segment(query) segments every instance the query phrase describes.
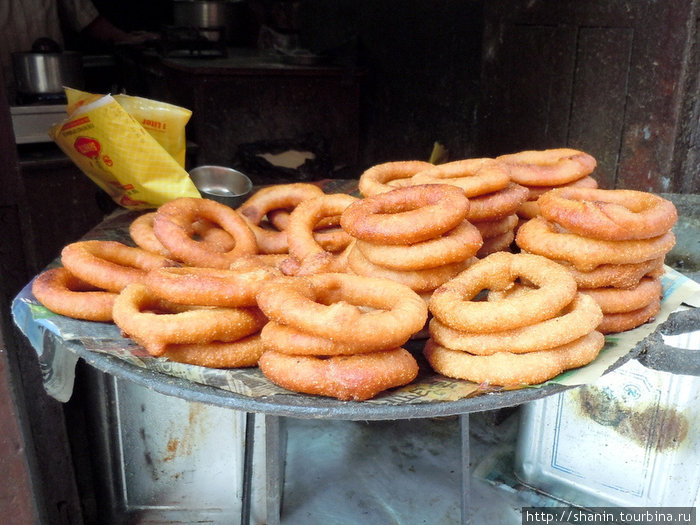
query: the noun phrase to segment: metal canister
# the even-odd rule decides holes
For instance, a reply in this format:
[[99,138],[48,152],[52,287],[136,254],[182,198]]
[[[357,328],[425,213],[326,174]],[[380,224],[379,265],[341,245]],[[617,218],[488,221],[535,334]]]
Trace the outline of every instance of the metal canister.
[[77,52],[68,51],[58,52],[41,52],[30,51],[26,52],[16,52],[12,54],[13,67],[17,92],[26,95],[49,95],[62,94],[64,85],[78,89],[82,89],[84,85],[82,55]]

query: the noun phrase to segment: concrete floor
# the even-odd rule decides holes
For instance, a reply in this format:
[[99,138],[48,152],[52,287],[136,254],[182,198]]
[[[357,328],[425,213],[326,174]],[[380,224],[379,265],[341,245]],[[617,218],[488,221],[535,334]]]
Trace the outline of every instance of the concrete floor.
[[[460,524],[461,484],[460,430],[458,417],[448,418],[367,422],[299,420],[287,420],[288,439],[284,497],[281,521],[283,525],[347,524],[366,523],[407,525],[430,524]],[[517,496],[477,478],[472,478],[472,523],[521,524],[520,507]],[[497,428],[489,416],[475,414],[470,416],[472,469],[495,447],[514,438],[517,414]]]

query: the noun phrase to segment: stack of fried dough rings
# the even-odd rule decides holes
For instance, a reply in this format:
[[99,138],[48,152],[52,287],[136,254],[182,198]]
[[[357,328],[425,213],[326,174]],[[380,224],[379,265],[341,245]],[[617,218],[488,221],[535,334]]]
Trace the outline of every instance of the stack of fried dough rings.
[[269,320],[261,332],[266,350],[259,360],[259,366],[264,375],[273,382],[289,390],[338,398],[342,400],[366,400],[389,388],[404,385],[414,380],[418,372],[418,365],[411,353],[400,346],[424,326],[427,318],[427,305],[417,294],[404,285],[386,279],[358,276],[341,273],[322,273],[301,277],[283,277],[275,279],[263,286],[258,295],[258,304]]
[[505,163],[495,159],[485,158],[475,158],[455,161],[437,165],[417,173],[410,179],[412,184],[440,183],[453,185],[462,189],[471,204],[467,218],[480,232],[484,242],[475,256],[482,258],[497,251],[508,251],[514,239],[514,233],[518,223],[517,211],[525,202],[528,197],[528,189],[518,183],[511,177],[509,168]]
[[[424,347],[424,355],[435,371],[446,376],[484,384],[511,387],[541,383],[568,369],[583,366],[595,359],[604,344],[604,335],[595,330],[602,318],[601,309],[591,297],[577,291],[577,284],[566,268],[542,256],[499,252],[482,259],[436,290],[430,299],[429,308],[433,316],[429,324],[430,338]],[[479,300],[480,292],[488,292],[487,300]]]
[[660,283],[665,256],[675,244],[675,237],[671,229],[677,220],[677,212],[673,203],[657,195],[633,190],[611,190],[571,187],[554,189],[543,194],[538,200],[541,215],[521,225],[516,238],[517,245],[525,252],[543,255],[568,267],[575,278],[581,291],[594,298],[602,309],[605,317],[597,329],[606,334],[629,330],[646,322],[659,312],[662,292]]
[[427,184],[398,188],[356,201],[345,209],[341,217],[341,227],[355,239],[348,256],[348,270],[358,275],[382,277],[405,284],[420,294],[428,294],[471,264],[483,241],[477,228],[467,218],[471,204],[461,188],[444,184]]

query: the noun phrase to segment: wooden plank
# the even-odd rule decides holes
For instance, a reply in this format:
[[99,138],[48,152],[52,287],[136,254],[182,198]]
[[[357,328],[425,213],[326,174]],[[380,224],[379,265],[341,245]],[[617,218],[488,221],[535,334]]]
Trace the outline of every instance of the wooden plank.
[[692,11],[693,0],[680,0],[672,2],[646,2],[644,17],[647,23],[641,23],[637,30],[640,37],[636,39],[631,58],[628,100],[625,126],[623,130],[620,164],[617,181],[617,186],[656,192],[673,192],[679,187],[681,174],[672,171],[675,141],[680,127],[681,98],[684,94],[682,87],[686,62],[691,45],[689,15]]
[[480,151],[491,156],[527,149],[540,149],[560,146],[565,143],[571,92],[571,79],[574,63],[575,39],[567,28],[560,26],[539,26],[517,25],[507,29],[509,38],[500,43],[493,42],[489,44],[497,55],[491,65],[485,63],[485,74],[482,78],[484,98],[480,122],[481,137],[489,137],[480,144]]
[[571,147],[583,150],[597,158],[598,166],[594,174],[601,188],[611,188],[615,187],[616,170],[621,144],[621,135],[624,122],[627,81],[634,31],[630,28],[584,27],[579,30],[570,121],[567,144]]
[[[698,105],[690,102],[698,97],[698,61],[697,48],[700,0],[613,2],[603,1],[544,0],[530,3],[504,0],[486,3],[482,77],[483,97],[478,125],[478,143],[483,151],[491,153],[500,149],[521,149],[557,143],[592,151],[599,161],[598,177],[603,187],[621,187],[658,192],[675,192],[697,188]],[[561,85],[567,77],[571,84],[569,104],[554,104],[565,97],[533,97],[536,89],[546,89],[556,73],[546,71],[539,65],[556,51],[562,53],[561,62],[551,62],[560,72]],[[539,40],[540,48],[536,49],[523,38],[522,32],[550,26],[556,27],[575,41],[573,48],[566,36]],[[568,126],[564,140],[555,131],[557,123]],[[525,116],[529,114],[534,125],[524,125]],[[521,61],[519,67],[513,67],[513,56]],[[567,69],[575,59],[575,68]]]

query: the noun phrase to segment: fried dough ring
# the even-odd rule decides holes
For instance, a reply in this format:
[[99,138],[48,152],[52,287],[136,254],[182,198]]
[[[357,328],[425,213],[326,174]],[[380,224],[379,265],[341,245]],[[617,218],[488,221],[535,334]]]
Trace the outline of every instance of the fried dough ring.
[[173,304],[158,297],[144,284],[137,283],[127,286],[116,299],[113,310],[113,320],[126,335],[145,348],[151,355],[161,356],[170,344],[200,344],[218,341],[231,343],[260,330],[267,320],[258,308],[197,307]]
[[524,251],[545,256],[552,259],[569,262],[578,270],[584,272],[590,271],[602,264],[629,264],[661,257],[671,250],[675,243],[675,234],[671,231],[651,239],[615,241],[592,239],[575,234],[561,231],[552,223],[540,216],[530,220],[520,226],[516,236],[516,243]]
[[514,231],[518,223],[518,216],[515,214],[511,214],[497,219],[481,221],[470,221],[478,230],[484,240],[504,234],[510,231]]
[[[289,219],[293,209],[275,209],[267,213],[266,216],[268,220],[273,226],[279,230],[286,230],[289,224]],[[328,217],[321,220],[315,227],[321,230],[337,227],[340,223],[340,216],[336,216],[332,217]]]
[[370,344],[363,340],[358,339],[349,343],[341,343],[328,338],[303,332],[293,327],[270,321],[261,329],[261,336],[267,349],[290,355],[312,355],[321,356],[348,355],[380,351],[396,348],[388,342],[383,342],[382,346],[377,346],[375,341]]
[[357,275],[387,279],[403,284],[418,293],[424,293],[433,290],[442,284],[453,278],[476,261],[474,257],[461,261],[445,264],[439,267],[411,270],[394,270],[370,262],[356,246],[350,252],[348,258],[348,268]]
[[248,271],[263,268],[281,269],[281,264],[288,258],[288,254],[253,254],[249,255],[241,256],[231,263],[229,269],[237,271]]
[[[327,251],[332,252],[337,252],[342,250],[347,244],[345,238],[346,236],[340,227],[340,215],[322,218],[314,227],[313,232],[313,237],[317,244]],[[269,221],[275,228],[286,231],[289,223],[289,219],[291,211],[278,209],[268,213],[267,217]]]
[[646,239],[662,235],[673,227],[678,217],[676,208],[672,202],[657,195],[641,191],[620,189],[614,190],[577,188],[559,188],[545,193],[537,200],[541,215],[550,221],[558,223],[569,231],[587,237],[606,240],[627,240]]
[[527,186],[556,186],[570,183],[591,174],[595,170],[597,163],[594,157],[584,152],[568,148],[524,151],[500,156],[495,159],[507,164],[510,169],[511,181]]
[[384,390],[408,384],[416,378],[419,369],[414,357],[406,350],[401,347],[392,350],[353,355],[322,358],[314,356],[294,356],[267,350],[261,357],[258,364],[263,374],[272,382],[288,390],[309,394],[332,397],[345,401],[349,400],[360,401],[371,399]]
[[588,188],[593,189],[598,188],[598,183],[596,179],[589,175],[588,175],[571,182],[562,185],[532,186],[525,186],[529,189],[528,201],[535,201],[543,194],[553,189],[577,187],[575,188]]
[[[148,212],[134,219],[129,227],[129,232],[132,239],[137,246],[147,251],[158,254],[171,259],[176,259],[162,244],[157,238],[153,230],[153,222],[155,218],[156,212]],[[208,221],[204,220],[200,220],[192,224],[195,235],[199,241],[208,245],[214,250],[224,252],[232,249],[235,245],[235,240],[227,232]]]
[[112,322],[112,309],[117,293],[98,289],[75,276],[65,268],[59,267],[43,271],[32,281],[32,292],[39,302],[54,313],[77,319],[101,322]]
[[617,333],[633,329],[644,324],[653,318],[660,310],[661,300],[657,298],[644,307],[629,312],[611,313],[604,314],[603,319],[599,325],[597,330],[604,334],[608,334]]
[[174,303],[190,305],[215,306],[256,306],[256,295],[260,287],[269,279],[282,275],[281,271],[277,270],[272,267],[262,265],[255,269],[237,270],[192,267],[172,268],[164,268],[152,271],[145,277],[144,283],[158,296]]
[[277,184],[261,188],[248,198],[238,209],[239,213],[255,224],[259,224],[269,211],[280,209],[285,209],[292,210],[300,203],[310,198],[321,196],[325,193],[319,186],[309,183],[290,183],[288,184]]
[[298,276],[311,275],[319,273],[343,273],[347,271],[349,254],[355,243],[354,239],[341,253],[319,252],[309,255],[301,261],[295,257],[289,256],[281,263],[280,268],[284,275],[294,275]]
[[619,313],[623,313],[641,309],[662,296],[662,290],[661,281],[657,278],[652,278],[644,277],[636,286],[627,289],[610,287],[593,289],[581,289],[580,292],[589,296],[597,302],[604,314]]
[[411,177],[421,171],[433,167],[433,164],[428,162],[413,160],[415,161],[397,161],[382,163],[371,167],[362,173],[359,179],[358,186],[359,191],[365,198],[396,189],[398,187],[411,184]]
[[493,253],[504,251],[510,251],[510,247],[515,237],[513,230],[507,231],[500,235],[490,238],[484,239],[482,247],[477,251],[476,257],[482,259]]
[[[430,312],[444,324],[456,329],[480,333],[518,328],[545,320],[554,316],[574,299],[577,289],[575,281],[569,272],[560,265],[543,257],[526,254],[514,254],[506,252],[496,252],[477,262],[434,291],[429,304]],[[524,278],[537,287],[526,294],[521,294],[496,302],[473,301],[477,294],[484,289],[495,290],[506,290],[519,278]]]
[[455,161],[437,165],[417,173],[412,178],[412,184],[431,184],[442,183],[454,185],[463,189],[466,196],[470,198],[504,189],[511,181],[508,166],[491,158],[475,158]]
[[536,217],[540,215],[540,212],[537,200],[531,200],[522,203],[518,208],[516,212],[518,216],[524,219],[531,219]]
[[576,340],[547,350],[522,354],[515,354],[507,352],[500,352],[486,356],[478,356],[457,350],[451,350],[441,346],[431,339],[428,340],[424,349],[424,355],[434,370],[444,376],[471,381],[476,383],[510,387],[538,384],[555,377],[566,370],[587,365],[595,359],[605,343],[604,335],[596,330]]
[[594,299],[579,292],[572,302],[557,315],[544,321],[523,327],[486,333],[477,333],[465,332],[453,329],[434,318],[429,323],[430,334],[437,344],[453,350],[465,351],[475,355],[490,355],[504,351],[517,354],[547,350],[576,340],[595,330],[603,318],[602,311]]
[[291,214],[287,232],[290,255],[298,260],[302,266],[310,258],[325,258],[324,265],[325,271],[342,271],[343,254],[331,254],[331,251],[342,251],[352,242],[352,237],[343,230],[337,230],[335,234],[337,238],[333,245],[334,250],[326,249],[317,241],[314,235],[314,227],[324,218],[338,216],[349,206],[359,199],[347,194],[324,195],[308,199],[298,205]]
[[172,266],[173,262],[161,256],[139,248],[129,246],[117,241],[91,240],[73,242],[63,247],[61,254],[61,260],[64,267],[78,278],[98,288],[109,291],[118,292],[129,284],[143,281],[148,271],[158,268]]
[[499,218],[516,213],[518,209],[526,200],[528,192],[527,188],[514,183],[511,183],[503,189],[495,192],[475,197],[469,199],[470,205],[469,212],[467,218],[471,221],[478,221],[491,220],[495,218]]
[[243,368],[256,366],[259,358],[265,350],[259,334],[253,334],[232,342],[216,342],[196,344],[178,344],[168,345],[162,356],[172,361],[210,368]]
[[[257,298],[259,306],[270,320],[293,327],[310,334],[329,338],[341,343],[352,344],[358,340],[366,341],[368,345],[380,347],[399,347],[409,339],[411,335],[422,329],[427,319],[427,306],[420,296],[404,285],[385,279],[335,273],[324,273],[300,277],[278,278],[268,282],[259,292]],[[364,312],[360,307],[370,307],[372,311]]]
[[319,186],[308,183],[291,183],[287,184],[279,184],[265,187],[258,190],[242,205],[237,210],[248,222],[255,235],[261,252],[267,254],[288,252],[287,232],[281,228],[277,230],[262,227],[263,220],[268,212],[279,209],[293,209],[302,202],[308,199],[324,195],[323,191]]
[[469,212],[469,201],[460,188],[444,184],[434,184],[404,187],[363,199],[358,200],[345,209],[341,217],[341,226],[355,238],[380,244],[410,244],[431,239],[453,229],[463,221]]
[[568,263],[564,262],[559,263],[568,269],[574,277],[580,289],[588,289],[605,287],[628,288],[635,286],[644,276],[655,277],[661,277],[664,273],[664,257],[659,257],[638,263],[624,264],[603,264],[588,272],[582,272],[577,270]]
[[409,245],[392,245],[378,244],[357,240],[356,247],[368,261],[374,264],[394,270],[416,270],[432,268],[466,260],[474,256],[483,243],[481,235],[476,227],[468,221],[464,221],[458,226],[438,237]]
[[[191,266],[227,269],[238,256],[258,253],[256,237],[244,219],[234,210],[222,204],[212,200],[197,198],[182,197],[165,203],[158,208],[154,221],[154,232],[159,241],[178,259]],[[216,251],[206,244],[193,239],[195,232],[193,225],[200,219],[208,220],[225,230],[235,241],[235,245],[228,251]]]
[[168,258],[175,259],[172,255],[162,244],[157,238],[153,231],[153,221],[157,212],[148,212],[134,219],[129,226],[129,233],[131,238],[137,246],[147,251],[161,255]]

